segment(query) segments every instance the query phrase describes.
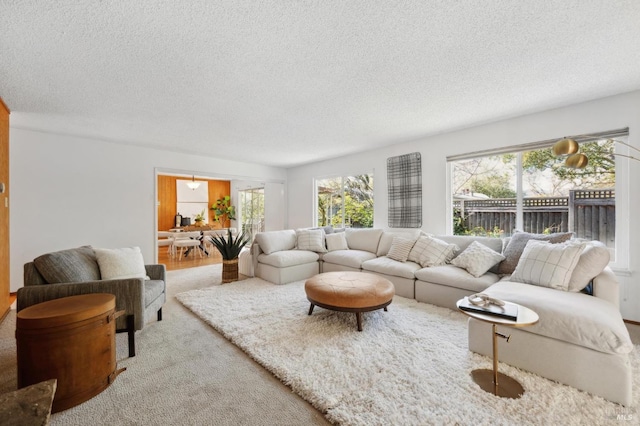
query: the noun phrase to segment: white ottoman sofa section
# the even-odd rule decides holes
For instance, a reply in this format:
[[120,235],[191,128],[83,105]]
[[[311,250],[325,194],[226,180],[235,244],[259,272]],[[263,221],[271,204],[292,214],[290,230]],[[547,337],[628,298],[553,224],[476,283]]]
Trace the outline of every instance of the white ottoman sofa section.
[[255,276],[277,284],[283,284],[308,278],[319,273],[319,254],[313,251],[296,249],[297,236],[295,230],[276,231],[263,232],[256,234],[252,250],[254,270]]
[[[505,281],[497,282],[484,292],[493,297],[525,305],[538,313],[540,318],[537,324],[524,328],[502,328],[502,332],[512,337],[509,342],[499,338],[499,355],[500,361],[591,393],[624,405],[630,405],[632,400],[632,370],[628,355],[634,348],[619,311],[619,295],[618,284],[612,271],[608,267],[593,280],[593,296],[581,293],[567,292],[534,285]],[[469,350],[492,357],[491,324],[470,318],[468,329]]]

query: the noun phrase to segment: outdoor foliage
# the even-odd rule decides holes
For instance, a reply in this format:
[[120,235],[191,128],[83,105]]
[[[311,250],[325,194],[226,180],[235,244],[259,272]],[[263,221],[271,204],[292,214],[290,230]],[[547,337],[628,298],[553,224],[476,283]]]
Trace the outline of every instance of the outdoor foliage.
[[[318,182],[318,226],[323,226],[365,228],[373,227],[373,178],[371,174],[345,177],[343,186],[343,178],[327,179]],[[344,208],[344,219],[343,216],[343,206]]]

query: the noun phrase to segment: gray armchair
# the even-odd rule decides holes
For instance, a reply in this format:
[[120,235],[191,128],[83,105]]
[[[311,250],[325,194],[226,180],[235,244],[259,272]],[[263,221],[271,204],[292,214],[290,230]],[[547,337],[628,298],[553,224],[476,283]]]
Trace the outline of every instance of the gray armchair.
[[150,279],[136,278],[101,280],[95,257],[90,247],[83,247],[76,249],[65,250],[41,256],[34,261],[24,264],[24,286],[17,291],[17,311],[45,301],[69,296],[93,293],[107,293],[114,294],[116,298],[116,311],[125,310],[125,315],[117,319],[116,327],[118,332],[127,331],[129,343],[129,356],[135,356],[135,331],[140,329],[155,316],[158,321],[162,321],[162,307],[166,300],[166,270],[164,264],[145,265],[146,273]]

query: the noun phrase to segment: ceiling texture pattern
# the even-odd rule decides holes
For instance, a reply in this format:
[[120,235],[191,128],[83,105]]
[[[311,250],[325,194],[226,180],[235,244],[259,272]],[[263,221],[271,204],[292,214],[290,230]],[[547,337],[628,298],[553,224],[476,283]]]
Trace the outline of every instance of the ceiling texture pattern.
[[12,111],[12,126],[93,138],[188,153],[286,167],[413,140],[461,128],[640,89],[640,1],[636,0],[462,0],[352,1],[200,0],[81,1],[73,0],[0,0],[0,94]]

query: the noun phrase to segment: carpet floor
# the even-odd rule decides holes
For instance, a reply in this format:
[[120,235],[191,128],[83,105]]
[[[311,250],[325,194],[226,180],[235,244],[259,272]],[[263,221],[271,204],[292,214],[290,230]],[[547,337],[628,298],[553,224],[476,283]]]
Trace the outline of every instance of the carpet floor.
[[[328,425],[327,420],[314,408],[217,332],[198,318],[175,299],[174,294],[188,290],[219,285],[221,281],[221,264],[167,272],[167,301],[163,308],[163,320],[156,323],[155,318],[136,334],[137,355],[128,359],[127,335],[123,333],[116,336],[118,366],[127,368],[107,389],[93,398],[75,407],[52,415],[50,425],[292,425]],[[17,385],[15,330],[16,312],[14,308],[0,325],[0,393],[14,391]]]
[[[498,424],[619,424],[619,414],[638,422],[638,402],[627,408],[501,363],[500,371],[517,379],[525,387],[525,394],[517,400],[496,397],[480,389],[471,379],[470,372],[476,368],[491,368],[491,359],[467,351],[467,317],[461,313],[399,297],[395,297],[387,312],[377,311],[364,314],[364,330],[357,333],[355,314],[333,312],[318,307],[310,317],[302,281],[279,286],[254,278],[222,286],[214,286],[178,294],[176,298],[324,414],[329,421],[343,425]],[[631,355],[634,372],[634,395],[640,395],[640,346]],[[510,344],[519,344],[513,338]]]

